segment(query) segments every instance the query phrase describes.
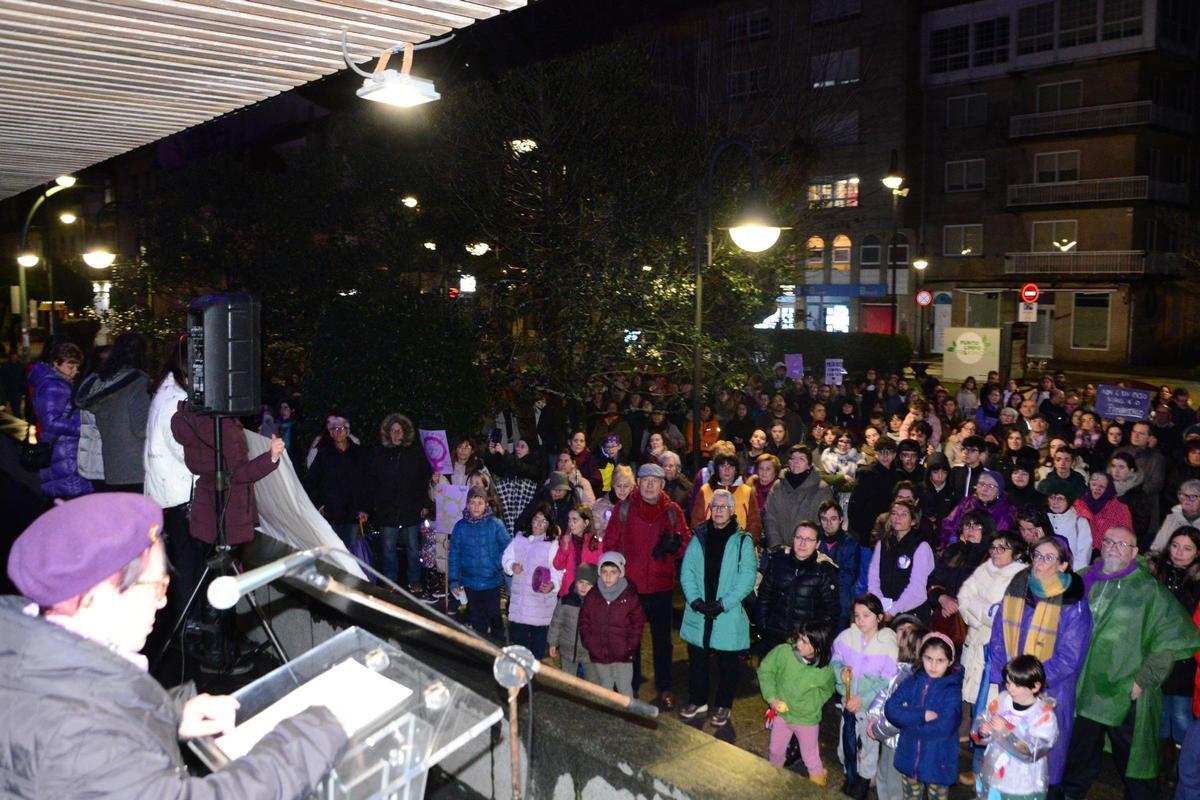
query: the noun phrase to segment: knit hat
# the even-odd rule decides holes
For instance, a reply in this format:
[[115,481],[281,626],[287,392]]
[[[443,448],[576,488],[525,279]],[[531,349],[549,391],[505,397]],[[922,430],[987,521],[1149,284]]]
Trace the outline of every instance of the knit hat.
[[548,484],[551,490],[561,489],[562,490],[568,489],[570,485],[568,477],[563,471],[554,471],[550,473]]
[[918,650],[919,653],[931,639],[939,639],[947,645],[951,654],[951,663],[953,663],[956,657],[956,649],[954,644],[950,637],[943,633],[938,631],[932,631],[921,638]]
[[999,492],[1003,493],[1006,487],[1006,483],[1004,477],[1000,473],[990,469],[982,469],[979,480],[986,478],[990,478],[995,482]]
[[588,563],[582,563],[576,568],[575,577],[575,581],[584,580],[594,586],[598,581],[598,571],[596,565]]
[[616,444],[617,446],[621,443],[619,435],[614,434],[609,434],[604,438],[603,443],[605,447]]
[[610,564],[618,567],[623,575],[625,574],[626,564],[625,557],[621,553],[614,551],[607,551],[601,555],[598,563],[600,567]]
[[1037,490],[1046,497],[1056,494],[1064,496],[1067,500],[1069,504],[1073,504],[1078,498],[1080,494],[1078,487],[1069,481],[1060,477],[1055,474],[1052,474],[1037,484]]
[[82,594],[116,573],[158,540],[161,536],[163,516],[158,504],[141,494],[123,493],[102,493],[89,495],[58,504],[38,517],[15,541],[9,555],[7,567],[8,575],[21,594],[40,606],[47,607]]
[[665,472],[662,467],[657,464],[652,463],[648,463],[643,465],[638,469],[637,478],[639,479],[648,477],[655,478],[665,481]]

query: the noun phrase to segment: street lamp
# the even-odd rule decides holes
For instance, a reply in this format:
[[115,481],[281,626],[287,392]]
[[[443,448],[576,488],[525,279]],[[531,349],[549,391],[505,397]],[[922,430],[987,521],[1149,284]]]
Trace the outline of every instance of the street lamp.
[[31,253],[23,253],[16,258],[20,267],[29,268],[35,267],[39,263],[40,259],[38,255]]
[[115,260],[115,255],[102,248],[97,247],[82,254],[82,257],[86,265],[94,269],[105,269],[111,266]]
[[[45,187],[27,214],[22,228],[18,263],[23,267],[32,267],[39,263],[37,256],[30,252],[28,245],[28,232],[35,215],[48,198],[61,191],[76,186],[76,178],[71,175],[61,175],[56,178],[52,187]],[[23,354],[27,356],[29,349],[29,335],[27,309],[28,305],[27,288],[24,270],[18,270],[19,280],[19,291],[21,310],[21,345]],[[48,288],[50,295],[50,306],[49,329],[51,336],[56,332],[52,264],[47,259],[47,270]]]
[[882,179],[882,183],[892,194],[892,226],[887,254],[892,299],[891,328],[892,336],[897,333],[898,320],[897,281],[895,259],[895,250],[898,231],[898,208],[899,198],[908,194],[908,188],[902,188],[905,180],[899,168],[898,152],[894,148],[891,152],[889,170]]
[[701,422],[700,417],[702,382],[702,299],[703,273],[706,268],[711,268],[713,244],[712,201],[715,165],[722,152],[731,147],[740,149],[749,161],[751,170],[751,183],[735,221],[728,229],[731,238],[738,247],[749,252],[761,252],[773,246],[778,239],[782,228],[775,224],[758,187],[759,163],[750,145],[742,139],[728,138],[715,143],[709,153],[704,177],[699,190],[697,220],[697,237],[695,247],[695,291],[692,399],[693,471],[699,471],[701,464],[700,442],[701,436]]
[[77,217],[73,212],[60,212],[59,219],[62,224],[69,225],[77,221]]
[[[917,272],[917,290],[921,290],[925,271],[930,263],[925,255],[924,242],[918,244],[917,256],[912,260],[912,266]],[[919,358],[924,359],[926,355],[925,334],[925,306],[918,304],[917,312],[918,316],[918,338]]]

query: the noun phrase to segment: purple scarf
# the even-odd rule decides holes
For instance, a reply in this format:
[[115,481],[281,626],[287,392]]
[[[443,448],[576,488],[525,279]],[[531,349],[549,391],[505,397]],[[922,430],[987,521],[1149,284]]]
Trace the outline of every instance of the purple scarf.
[[1093,585],[1098,582],[1105,581],[1122,579],[1130,574],[1137,568],[1138,564],[1136,559],[1130,563],[1128,567],[1116,573],[1110,574],[1103,573],[1103,560],[1097,560],[1083,576],[1084,586],[1084,597],[1087,598]]
[[1084,492],[1083,498],[1086,505],[1093,514],[1099,514],[1106,504],[1116,496],[1116,491],[1112,479],[1109,479],[1105,490],[1099,498],[1095,498],[1090,487]]

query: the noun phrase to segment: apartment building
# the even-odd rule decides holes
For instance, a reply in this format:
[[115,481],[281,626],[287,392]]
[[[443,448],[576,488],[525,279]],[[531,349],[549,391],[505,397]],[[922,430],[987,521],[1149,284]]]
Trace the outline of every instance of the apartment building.
[[[791,178],[802,182],[795,207],[775,209],[794,229],[781,245],[788,247],[789,268],[779,274],[780,290],[776,310],[759,327],[805,327],[824,330],[915,333],[914,281],[909,262],[916,254],[921,106],[921,87],[918,57],[920,15],[913,3],[888,0],[740,0],[733,2],[698,3],[663,24],[664,62],[669,84],[685,99],[684,111],[750,139],[766,159],[788,147],[803,153],[803,171]],[[907,181],[905,197],[895,196],[881,184],[894,150]]]
[[1007,328],[1019,320],[1018,288],[1032,282],[1040,288],[1035,321],[1028,326],[1028,355],[1061,363],[1120,364],[1178,360],[1192,349],[1200,307],[1184,253],[1195,246],[1197,211],[1195,155],[1197,34],[1200,5],[1192,0],[978,0],[966,3],[937,3],[921,17],[923,209],[919,226],[931,259],[925,282],[935,298],[927,317],[926,344],[936,351],[946,324]]

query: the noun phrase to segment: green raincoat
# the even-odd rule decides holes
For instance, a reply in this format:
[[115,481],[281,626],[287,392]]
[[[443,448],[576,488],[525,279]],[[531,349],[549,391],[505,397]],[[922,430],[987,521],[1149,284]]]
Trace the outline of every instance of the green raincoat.
[[1180,604],[1139,562],[1133,572],[1119,579],[1097,581],[1091,587],[1088,598],[1093,620],[1092,640],[1077,684],[1076,714],[1111,727],[1118,727],[1127,715],[1132,702],[1130,694],[1135,681],[1143,689],[1136,706],[1134,733],[1126,777],[1138,779],[1155,779],[1158,775],[1158,737],[1162,705],[1161,685],[1177,660],[1190,657],[1200,650],[1200,633]]

